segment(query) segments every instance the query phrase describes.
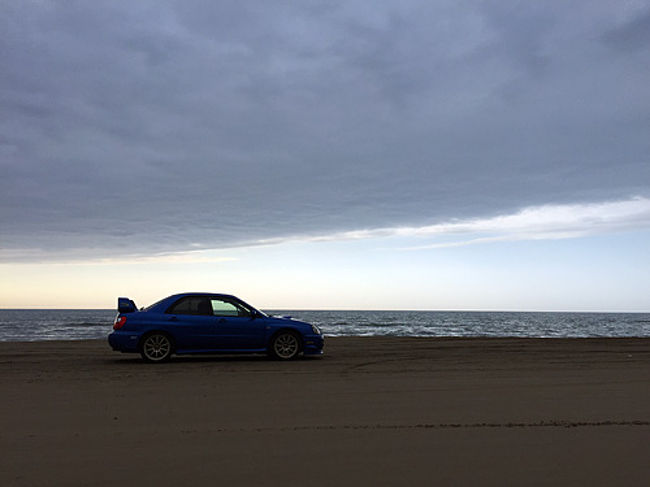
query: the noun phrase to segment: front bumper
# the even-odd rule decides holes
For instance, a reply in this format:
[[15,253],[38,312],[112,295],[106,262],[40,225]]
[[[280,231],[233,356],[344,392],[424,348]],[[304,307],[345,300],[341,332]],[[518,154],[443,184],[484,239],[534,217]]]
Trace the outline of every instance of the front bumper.
[[324,346],[324,337],[321,335],[317,335],[306,335],[304,338],[304,342],[303,355],[322,355]]

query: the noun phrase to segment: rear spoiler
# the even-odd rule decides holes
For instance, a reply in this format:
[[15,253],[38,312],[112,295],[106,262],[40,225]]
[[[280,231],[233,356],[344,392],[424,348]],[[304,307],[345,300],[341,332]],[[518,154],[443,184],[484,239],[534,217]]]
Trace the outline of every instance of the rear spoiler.
[[137,311],[137,307],[133,300],[126,297],[118,297],[118,313],[131,313]]

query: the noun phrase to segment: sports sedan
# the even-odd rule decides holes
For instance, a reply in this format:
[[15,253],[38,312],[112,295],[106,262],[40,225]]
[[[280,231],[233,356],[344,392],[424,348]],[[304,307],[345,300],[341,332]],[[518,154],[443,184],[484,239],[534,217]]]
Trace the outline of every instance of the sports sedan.
[[321,355],[324,343],[323,335],[317,326],[285,317],[276,317],[267,315],[234,296],[223,294],[195,293],[184,293],[170,296],[146,308],[138,310],[133,301],[128,298],[118,298],[118,313],[115,319],[112,332],[107,338],[114,351],[140,353],[144,360],[150,362],[162,362],[168,360],[172,354],[212,353],[267,353],[278,360],[291,360],[301,355]]

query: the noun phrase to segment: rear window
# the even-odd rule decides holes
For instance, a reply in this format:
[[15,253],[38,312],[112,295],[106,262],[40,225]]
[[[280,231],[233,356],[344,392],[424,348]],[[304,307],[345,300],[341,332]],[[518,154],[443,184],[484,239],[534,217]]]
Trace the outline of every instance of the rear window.
[[160,300],[150,305],[145,308],[144,307],[144,311],[148,311],[157,306],[165,300],[163,299]]

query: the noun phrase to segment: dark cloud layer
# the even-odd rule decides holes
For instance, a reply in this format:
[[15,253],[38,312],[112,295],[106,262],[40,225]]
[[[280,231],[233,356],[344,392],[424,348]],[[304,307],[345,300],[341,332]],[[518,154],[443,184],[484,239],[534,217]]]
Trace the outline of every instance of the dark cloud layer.
[[99,256],[245,244],[262,239],[401,225],[424,225],[457,218],[489,216],[537,204],[611,200],[650,195],[650,3],[633,8],[610,2],[399,2],[215,2],[211,1],[91,2],[6,2],[0,3],[0,199],[1,245],[6,259],[64,252]]

